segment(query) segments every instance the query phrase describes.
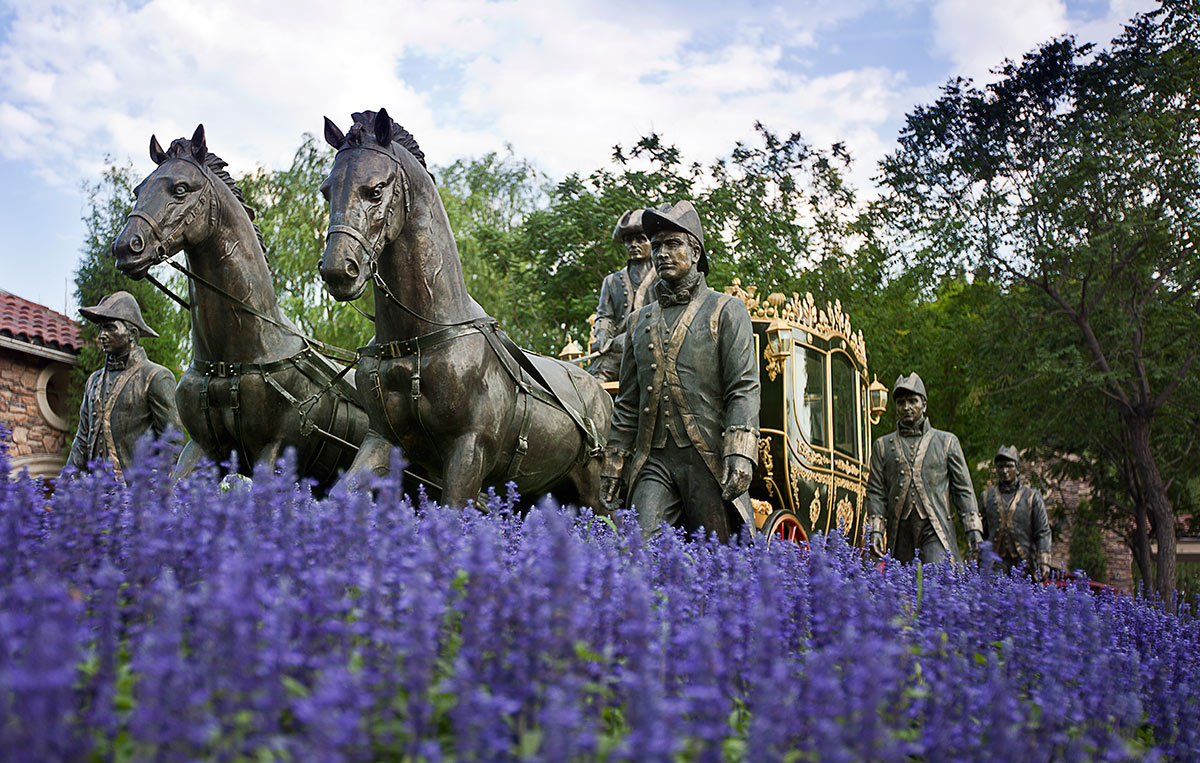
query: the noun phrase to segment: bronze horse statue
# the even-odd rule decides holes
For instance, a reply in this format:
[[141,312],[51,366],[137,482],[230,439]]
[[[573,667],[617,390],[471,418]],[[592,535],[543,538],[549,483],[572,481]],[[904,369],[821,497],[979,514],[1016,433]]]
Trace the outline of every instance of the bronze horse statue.
[[594,378],[578,367],[518,349],[467,291],[455,240],[433,179],[416,140],[382,111],[356,113],[348,135],[326,117],[325,138],[337,151],[331,172],[320,188],[332,211],[319,271],[330,293],[338,300],[356,300],[370,284],[375,289],[376,337],[360,353],[357,384],[372,425],[347,479],[370,471],[385,472],[391,444],[400,445],[408,459],[443,477],[442,504],[459,507],[476,498],[482,485],[502,485],[511,480],[528,498],[552,491],[560,500],[598,507],[599,471],[612,408],[611,398]]
[[111,247],[119,269],[134,280],[149,276],[148,269],[184,250],[187,266],[170,263],[189,277],[189,300],[180,302],[190,310],[194,359],[178,383],[176,394],[181,418],[191,438],[181,454],[172,476],[176,480],[191,471],[202,457],[220,464],[237,452],[239,471],[248,475],[256,463],[274,463],[288,446],[296,449],[298,475],[312,478],[323,491],[351,464],[369,425],[351,376],[320,354],[321,345],[307,337],[280,310],[253,211],[244,201],[223,160],[208,150],[202,124],[190,139],[176,139],[165,152],[152,135],[149,154],[158,167],[135,188],[136,205]]

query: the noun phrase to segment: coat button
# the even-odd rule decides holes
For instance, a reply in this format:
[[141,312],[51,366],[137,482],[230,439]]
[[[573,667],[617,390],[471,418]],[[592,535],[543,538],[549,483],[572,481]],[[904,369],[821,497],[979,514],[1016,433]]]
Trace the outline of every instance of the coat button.
[[652,363],[650,367],[652,371],[653,370],[656,370],[657,366],[657,364],[656,363]]
[[650,409],[651,408],[647,407],[643,409],[643,413],[648,414],[650,413]]
[[653,391],[653,385],[651,384],[652,385],[647,385],[647,391]]
[[655,345],[653,344],[655,343],[649,343],[648,345],[648,349],[653,350]]

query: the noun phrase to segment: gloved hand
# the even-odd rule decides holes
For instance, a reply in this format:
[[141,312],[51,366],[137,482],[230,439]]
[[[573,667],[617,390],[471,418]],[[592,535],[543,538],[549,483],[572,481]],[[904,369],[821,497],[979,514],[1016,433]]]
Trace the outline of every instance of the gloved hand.
[[1049,554],[1044,554],[1038,561],[1037,566],[1038,580],[1043,581],[1050,580],[1053,570]]
[[618,477],[602,477],[600,483],[600,499],[604,509],[612,511],[618,508],[625,491],[625,480]]
[[981,531],[972,529],[966,532],[967,546],[969,555],[977,558],[979,553],[980,547],[982,540],[982,535]]
[[886,552],[885,541],[883,532],[876,531],[870,533],[870,548],[872,553],[877,557],[882,558]]
[[754,463],[748,458],[735,454],[730,454],[724,458],[723,464],[722,491],[722,498],[727,501],[731,501],[747,491],[752,478]]

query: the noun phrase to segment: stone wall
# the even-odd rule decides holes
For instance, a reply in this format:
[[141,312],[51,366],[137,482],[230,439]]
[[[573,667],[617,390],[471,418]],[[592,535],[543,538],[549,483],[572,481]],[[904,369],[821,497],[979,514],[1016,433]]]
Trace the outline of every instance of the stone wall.
[[42,370],[56,362],[50,360],[0,347],[0,424],[11,430],[9,457],[15,460],[23,457],[45,455],[62,457],[64,461],[68,433],[51,426],[42,413],[38,403],[37,384]]
[[[1091,497],[1091,485],[1083,480],[1060,479],[1056,480],[1043,480],[1043,493],[1054,532],[1052,549],[1053,563],[1056,567],[1066,567],[1070,557],[1069,548],[1072,528],[1069,521],[1055,523],[1054,517],[1058,514],[1073,517],[1080,502]],[[1132,592],[1134,587],[1133,581],[1134,567],[1132,552],[1120,534],[1105,530],[1102,537],[1105,554],[1107,558],[1106,583],[1122,590]]]

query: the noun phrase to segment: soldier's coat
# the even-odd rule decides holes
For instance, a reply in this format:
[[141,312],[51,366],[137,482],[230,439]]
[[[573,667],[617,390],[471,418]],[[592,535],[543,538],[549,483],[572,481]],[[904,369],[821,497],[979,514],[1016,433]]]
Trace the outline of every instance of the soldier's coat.
[[[996,487],[989,487],[982,493],[981,500],[984,539],[997,545],[1002,527],[1007,527],[1013,535],[1020,559],[1030,569],[1044,560],[1048,563],[1051,550],[1052,535],[1044,500],[1039,490],[1018,483],[1016,491],[1005,492]],[[1005,559],[1006,562],[1013,563],[1015,559]]]
[[[629,264],[605,277],[602,283],[597,311],[595,330],[598,344],[589,349],[602,353],[593,366],[592,373],[605,381],[614,380],[619,376],[619,366],[624,348],[628,319],[637,310],[646,305],[648,299],[653,299],[652,285],[657,278],[652,264],[647,263],[640,283],[634,284],[631,277]],[[605,347],[605,339],[612,339],[612,347]]]
[[[756,463],[760,399],[760,386],[751,319],[744,303],[737,298],[715,292],[701,278],[693,296],[671,327],[658,300],[636,311],[629,320],[629,336],[623,353],[619,389],[614,407],[609,447],[616,463],[624,464],[629,457],[628,482],[632,488],[658,437],[661,445],[669,435],[679,447],[695,447],[719,485],[723,474],[723,458],[736,453]],[[744,520],[752,521],[747,500],[735,502]],[[682,308],[675,306],[666,309],[676,314]]]
[[[922,434],[928,433],[929,439],[920,471],[911,475],[911,489],[925,508],[940,540],[948,553],[956,560],[960,559],[950,512],[951,504],[958,511],[966,530],[982,530],[973,487],[960,443],[954,434],[932,428],[926,417],[922,426]],[[866,491],[868,518],[887,527],[886,541],[889,552],[894,549],[899,528],[901,495],[909,470],[909,465],[900,448],[898,432],[891,432],[877,439],[873,443]]]
[[108,459],[119,476],[132,463],[133,451],[137,440],[149,430],[159,437],[171,426],[181,434],[184,430],[176,405],[176,379],[169,369],[148,360],[144,349],[135,345],[130,351],[125,367],[120,370],[99,369],[88,377],[80,410],[79,423],[67,463],[79,469],[85,469],[88,462],[97,459]]

